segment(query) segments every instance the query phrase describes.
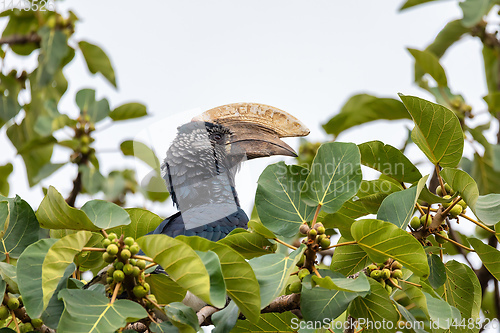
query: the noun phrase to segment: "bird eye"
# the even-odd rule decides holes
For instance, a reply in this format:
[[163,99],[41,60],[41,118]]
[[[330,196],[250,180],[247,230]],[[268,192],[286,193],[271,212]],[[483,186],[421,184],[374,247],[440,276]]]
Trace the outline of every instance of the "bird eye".
[[217,133],[213,135],[213,139],[217,141],[220,141],[222,139],[222,135],[221,134],[217,134]]

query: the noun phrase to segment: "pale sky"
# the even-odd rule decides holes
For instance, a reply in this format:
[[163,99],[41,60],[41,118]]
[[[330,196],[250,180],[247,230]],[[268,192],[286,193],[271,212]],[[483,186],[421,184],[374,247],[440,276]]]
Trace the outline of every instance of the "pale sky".
[[[103,175],[114,169],[136,166],[132,158],[123,158],[119,149],[120,143],[150,129],[153,124],[170,123],[170,129],[156,134],[154,139],[167,146],[174,134],[177,119],[188,110],[202,111],[220,105],[237,102],[257,102],[275,106],[296,116],[311,129],[310,140],[324,140],[328,138],[320,126],[334,115],[351,95],[364,92],[383,97],[397,98],[397,92],[432,98],[413,84],[413,61],[405,47],[422,49],[431,42],[440,29],[450,20],[461,17],[460,9],[455,1],[442,1],[401,12],[397,10],[404,1],[302,1],[291,0],[213,1],[67,1],[56,4],[63,10],[72,9],[81,19],[72,43],[84,40],[100,45],[107,53],[115,69],[118,86],[117,91],[99,75],[90,75],[80,52],[65,72],[70,87],[60,104],[59,110],[74,115],[78,113],[74,98],[77,91],[83,88],[96,88],[98,98],[108,98],[112,108],[126,102],[138,101],[147,105],[150,116],[140,121],[123,122],[110,127],[104,124],[98,125],[97,146]],[[469,37],[447,52],[442,61],[453,89],[464,94],[467,100],[478,109],[486,108],[481,98],[486,94],[479,42]],[[379,140],[400,147],[404,141],[409,121],[399,121],[391,123],[377,122],[341,134],[337,140],[359,143],[372,140]],[[15,171],[10,177],[11,195],[18,194],[36,208],[43,197],[40,185],[29,190],[22,160],[15,153],[2,128],[0,132],[0,165],[14,161]],[[247,212],[251,209],[258,176],[265,166],[280,159],[268,158],[246,163],[238,179],[238,191]],[[75,166],[67,166],[42,182],[43,186],[54,185],[65,197],[70,192],[76,172]],[[37,54],[22,59],[7,58],[6,68],[19,67],[33,68]],[[170,203],[147,206],[163,217],[174,211]],[[58,149],[52,158],[54,163],[67,161],[68,152]],[[412,158],[415,162],[423,160],[415,148]],[[131,198],[130,205],[142,205],[138,197]],[[76,205],[82,205],[89,197],[81,196]],[[290,139],[288,143],[298,149],[298,140]],[[5,20],[0,20],[0,26],[5,26]],[[162,161],[165,152],[159,152]]]

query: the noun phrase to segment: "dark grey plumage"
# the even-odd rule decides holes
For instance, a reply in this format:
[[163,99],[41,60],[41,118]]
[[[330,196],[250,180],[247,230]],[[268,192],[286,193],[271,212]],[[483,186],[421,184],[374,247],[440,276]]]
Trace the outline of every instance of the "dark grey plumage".
[[223,238],[236,227],[246,228],[248,220],[247,216],[240,206],[235,187],[235,174],[245,154],[235,147],[228,144],[231,133],[229,129],[221,125],[205,122],[190,122],[178,128],[178,133],[167,152],[167,156],[162,167],[162,173],[174,204],[180,211],[162,222],[152,234],[165,234],[172,237],[180,235],[197,235],[215,241]]

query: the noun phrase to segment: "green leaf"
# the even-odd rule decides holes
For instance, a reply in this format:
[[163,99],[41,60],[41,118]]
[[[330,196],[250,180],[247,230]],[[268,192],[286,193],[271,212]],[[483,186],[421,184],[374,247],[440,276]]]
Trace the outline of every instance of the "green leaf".
[[368,254],[373,262],[379,263],[383,263],[389,258],[396,260],[419,276],[426,278],[429,274],[429,267],[427,263],[427,258],[422,246],[413,236],[391,223],[378,220],[364,219],[355,222],[351,228],[351,232],[358,245]]
[[[349,308],[349,314],[359,321],[369,322],[373,326],[375,323],[390,322],[394,324],[399,319],[399,315],[390,299],[387,292],[380,283],[371,278],[368,278],[371,290],[371,293],[363,297],[357,297],[351,304]],[[374,332],[382,332],[386,333],[395,332],[396,325],[393,325],[395,329],[390,329],[389,325],[378,329],[372,327],[372,329],[367,331]]]
[[42,239],[28,246],[18,259],[17,266],[18,285],[19,290],[23,297],[23,303],[28,314],[32,318],[39,318],[43,311],[42,273],[42,265],[45,257],[50,248],[58,239]]
[[[174,325],[167,321],[159,323],[152,322],[149,326],[149,330],[154,333],[178,333],[179,331],[177,327],[173,326]],[[129,333],[126,331],[124,331],[124,333]]]
[[260,314],[260,298],[259,285],[254,273],[249,263],[239,254],[228,246],[219,243],[215,243],[203,238],[195,236],[188,237],[184,236],[179,236],[175,238],[181,240],[197,251],[213,251],[218,255],[228,295],[234,301],[246,318],[253,322],[257,321]]
[[103,119],[107,117],[110,111],[108,100],[104,99],[97,101],[95,97],[95,90],[89,89],[83,89],[78,91],[76,95],[76,102],[80,110],[81,115],[88,116],[91,123],[96,123]]
[[463,133],[458,119],[455,113],[440,105],[412,96],[399,95],[414,120],[415,126],[412,132],[412,141],[420,148],[433,164],[439,164],[443,167],[454,167],[458,165],[462,156],[464,142]]
[[[14,35],[27,35],[39,29],[39,24],[36,15],[34,15],[35,11],[31,11],[26,15],[18,14],[14,15],[10,15],[7,25],[4,30],[2,36],[3,37]],[[28,55],[36,49],[40,47],[34,42],[30,43],[21,44],[17,45],[9,45],[13,52],[20,55]]]
[[85,41],[80,41],[78,44],[80,49],[82,52],[88,67],[89,71],[93,74],[100,72],[112,85],[116,87],[116,80],[114,71],[110,61],[108,57],[104,51],[99,47]]
[[332,278],[328,276],[320,278],[312,274],[311,281],[323,288],[331,290],[339,290],[349,292],[366,292],[370,291],[370,284],[365,274],[360,274],[357,278],[353,279],[349,278]]
[[300,189],[309,173],[308,169],[295,165],[286,165],[283,161],[267,166],[259,177],[257,190],[255,198],[256,207],[262,224],[276,234],[286,237],[291,237],[296,235],[301,224],[311,219],[315,209],[305,204],[300,197]]
[[19,291],[17,281],[17,275],[16,266],[9,264],[5,262],[0,262],[0,273],[2,280],[8,284],[10,288],[12,293],[19,293]]
[[[351,233],[351,227],[355,220],[351,217],[345,215],[341,213],[345,210],[342,207],[341,211],[333,214],[328,214],[323,217],[322,222],[325,228],[338,228],[342,236],[348,240],[353,240]],[[318,214],[322,216],[322,213]]]
[[86,213],[92,223],[100,229],[106,229],[118,226],[125,225],[129,225],[131,222],[129,215],[124,209],[113,203],[107,201],[101,200],[92,200],[87,202],[82,206],[81,210]]
[[203,252],[201,251],[195,251],[203,262],[208,273],[210,277],[210,297],[211,303],[215,306],[220,308],[225,306],[226,302],[226,288],[222,273],[221,267],[218,256],[212,251]]
[[315,206],[321,205],[322,210],[328,213],[334,213],[339,210],[346,201],[356,194],[360,186],[361,180],[360,155],[358,147],[352,143],[344,143],[335,142],[322,144],[313,161],[311,168],[311,172],[308,176],[302,188],[302,198],[308,205]]
[[414,183],[421,179],[422,177],[421,173],[405,155],[398,149],[390,145],[385,144],[380,141],[371,141],[358,145],[361,155],[361,163],[374,169],[394,179],[398,182]]
[[337,136],[342,132],[352,127],[372,121],[384,119],[390,120],[403,119],[409,119],[409,116],[405,109],[403,104],[399,101],[391,98],[380,98],[366,94],[360,94],[351,97],[342,108],[339,113],[329,120],[323,127],[326,133]]
[[51,29],[47,27],[43,27],[37,32],[41,37],[39,61],[39,67],[37,71],[37,82],[39,86],[44,86],[53,80],[55,74],[61,67],[62,61],[68,52],[67,37],[60,29]]
[[81,174],[82,185],[85,192],[92,195],[98,193],[103,187],[106,180],[104,176],[101,174],[97,168],[84,164],[85,165],[80,165],[78,169]]
[[400,9],[401,10],[402,10],[416,6],[422,4],[429,2],[435,1],[437,0],[407,0]]
[[469,28],[463,26],[461,20],[455,20],[447,23],[445,27],[440,31],[434,40],[425,50],[428,51],[440,58],[444,55],[446,51],[466,33],[470,32]]
[[16,73],[6,75],[0,74],[0,87],[9,93],[6,96],[5,92],[0,95],[0,125],[2,125],[17,115],[21,109],[18,100],[18,96],[21,89],[20,82],[17,80]]
[[233,328],[235,326],[239,316],[239,310],[234,302],[230,302],[224,309],[213,314],[211,318],[215,328],[212,332],[215,333],[229,333]]
[[[1,201],[5,200],[8,202],[9,214],[8,218],[3,221],[7,221],[4,225],[0,225],[1,244],[0,245],[0,253],[3,259],[7,253],[8,253],[11,258],[18,258],[25,249],[31,244],[38,241],[40,227],[33,211],[29,204],[18,196],[14,198],[3,199],[0,197]],[[3,216],[5,213],[5,205],[3,208]]]
[[449,329],[451,322],[451,318],[453,318],[453,314],[451,306],[445,301],[439,298],[436,298],[426,292],[423,292],[424,297],[425,295],[427,314],[428,312],[430,320],[435,322],[438,327],[444,329]]
[[445,267],[439,256],[435,254],[428,254],[427,256],[429,268],[430,268],[430,273],[428,279],[431,286],[436,289],[443,285],[446,281],[446,272]]
[[268,240],[262,236],[256,233],[251,233],[245,230],[244,231],[234,234],[229,235],[217,242],[228,245],[247,259],[249,259],[267,254],[272,253],[270,246],[273,244]]
[[124,225],[109,229],[108,233],[114,232],[118,235],[122,234],[126,237],[133,237],[135,240],[143,236],[156,229],[156,228],[163,220],[162,218],[155,214],[147,210],[139,208],[129,208],[125,209],[129,216],[131,221],[131,223],[127,225]]
[[281,294],[283,290],[286,286],[291,273],[296,269],[295,265],[302,256],[306,248],[306,245],[301,245],[298,249],[291,252],[288,256],[278,253],[269,254],[251,259],[249,262],[252,267],[260,286],[261,309],[265,307],[272,301]]
[[403,317],[412,327],[415,332],[416,333],[427,333],[427,331],[423,330],[420,325],[419,321],[414,317],[412,313],[403,306],[398,303],[395,303],[399,312]]
[[151,293],[154,294],[159,304],[167,304],[173,302],[181,302],[184,298],[186,294],[186,290],[180,286],[167,275],[163,274],[152,274],[146,278],[146,282],[150,283]]
[[415,205],[420,194],[426,183],[428,176],[425,176],[419,180],[417,185],[405,190],[391,194],[384,199],[377,214],[377,219],[393,223],[394,224],[402,229],[406,229],[407,226],[412,217],[413,213],[415,209]]
[[160,168],[160,164],[156,155],[148,146],[142,143],[137,141],[128,140],[120,143],[120,148],[125,156],[133,156],[141,160],[159,173]]
[[[334,252],[332,258],[330,268],[331,270],[342,274],[348,276],[353,274],[359,271],[365,267],[369,264],[369,260],[368,254],[359,246],[355,244],[351,245],[348,245],[337,247]],[[345,237],[341,237],[337,243],[342,243],[348,241]]]
[[[59,281],[56,288],[54,293],[49,301],[47,306],[40,317],[43,321],[45,325],[53,329],[57,329],[60,319],[64,310],[64,302],[58,298],[58,294],[62,289],[66,289],[68,282],[68,278],[74,273],[76,269],[76,265],[73,263],[71,263],[64,272],[63,277]],[[103,289],[104,289],[104,285],[100,285]],[[98,285],[93,286],[97,287]],[[104,293],[104,290],[101,291]]]
[[483,264],[494,277],[498,280],[500,280],[500,251],[499,251],[491,246],[483,243],[481,240],[474,238],[468,238],[468,240],[480,258]]
[[495,1],[487,0],[466,0],[458,4],[462,8],[463,14],[462,24],[466,27],[471,28],[481,21],[482,19],[489,11],[495,3]]
[[46,255],[42,265],[43,306],[44,310],[47,307],[48,303],[57,287],[59,281],[63,276],[67,266],[73,263],[75,255],[79,253],[91,237],[91,233],[87,231],[80,231],[75,234],[71,234],[60,239],[50,247]]
[[480,283],[476,275],[472,269],[466,265],[453,260],[446,262],[446,269],[447,279],[445,284],[444,293],[442,296],[451,306],[453,306],[459,310],[462,318],[466,318],[466,320],[470,318],[474,319],[474,321],[480,317],[482,293]]
[[[484,98],[490,108],[489,111],[492,113],[496,112],[499,100],[498,89],[497,91],[498,83],[498,73],[499,69],[498,50],[487,45],[483,45],[482,52],[485,72],[485,76],[488,89],[489,95]],[[496,106],[494,109],[491,109],[492,104]]]
[[236,325],[231,331],[233,333],[243,333],[266,332],[280,333],[285,332],[297,332],[297,329],[292,328],[293,321],[295,318],[297,325],[299,322],[298,318],[290,312],[285,312],[283,313],[266,313],[262,314],[257,323],[252,323],[247,320],[239,320]]
[[180,333],[188,332],[192,332],[194,333],[200,330],[198,323],[198,319],[193,309],[186,305],[182,303],[178,302],[174,302],[166,305],[165,310],[167,316],[174,325],[179,328]]
[[272,239],[276,238],[276,235],[262,224],[260,221],[259,221],[252,220],[248,222],[248,229],[268,239]]
[[130,103],[124,104],[118,107],[111,111],[109,115],[111,119],[115,121],[139,118],[147,115],[146,106],[140,103],[132,102],[134,103]]
[[9,191],[10,187],[9,188],[8,178],[10,174],[11,174],[13,170],[13,165],[10,163],[5,164],[7,165],[0,166],[0,195],[7,196],[9,195]]
[[146,235],[136,240],[142,250],[157,263],[161,265],[171,278],[183,288],[188,290],[208,303],[210,302],[210,277],[201,259],[191,247],[177,238],[173,238],[161,234],[157,235]]
[[[445,87],[448,85],[445,71],[439,62],[439,58],[434,54],[428,51],[422,51],[415,49],[408,48],[408,50],[412,55],[415,59],[417,66],[421,68],[424,72],[429,74],[436,82],[440,87]],[[416,76],[415,81],[418,82],[421,78]]]
[[[364,297],[369,293],[365,292],[358,293],[335,290],[330,290],[317,286],[310,289],[308,288],[303,288],[301,295],[301,305],[300,305],[304,320],[321,321],[326,318],[330,320],[336,319],[339,316],[347,309],[352,300],[359,296]],[[319,270],[320,275],[323,277],[329,276],[331,278],[344,278],[344,276],[338,273],[332,272],[328,270]],[[306,282],[311,276],[307,276],[302,282]]]
[[99,227],[95,226],[85,213],[82,211],[69,206],[59,192],[54,187],[50,186],[47,194],[42,201],[36,213],[36,216],[42,228],[53,229],[66,229],[79,230],[100,231]]
[[58,331],[63,332],[85,333],[96,332],[112,332],[124,326],[129,322],[133,322],[143,318],[147,317],[147,312],[142,306],[133,301],[120,299],[111,304],[108,298],[100,293],[95,291],[72,289],[63,289],[58,296],[64,300],[65,308],[58,327]]

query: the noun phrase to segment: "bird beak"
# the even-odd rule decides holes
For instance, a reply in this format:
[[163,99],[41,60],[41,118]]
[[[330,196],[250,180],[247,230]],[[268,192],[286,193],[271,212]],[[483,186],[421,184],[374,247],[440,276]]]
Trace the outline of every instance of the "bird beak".
[[208,110],[193,119],[193,121],[204,121],[217,123],[229,128],[233,133],[229,139],[230,149],[230,153],[240,155],[245,152],[247,159],[277,155],[291,156],[296,158],[297,155],[291,147],[280,139],[284,137],[297,137],[309,135],[309,129],[301,122],[296,118],[284,111],[274,107],[257,103],[233,103]]
[[290,146],[280,139],[277,133],[271,129],[257,124],[246,122],[235,122],[226,125],[232,132],[228,142],[231,146],[231,154],[237,154],[244,153],[248,159],[278,155],[297,157],[296,153]]

